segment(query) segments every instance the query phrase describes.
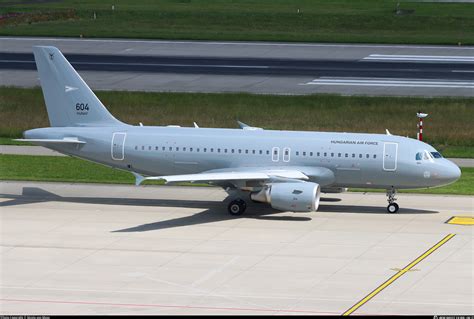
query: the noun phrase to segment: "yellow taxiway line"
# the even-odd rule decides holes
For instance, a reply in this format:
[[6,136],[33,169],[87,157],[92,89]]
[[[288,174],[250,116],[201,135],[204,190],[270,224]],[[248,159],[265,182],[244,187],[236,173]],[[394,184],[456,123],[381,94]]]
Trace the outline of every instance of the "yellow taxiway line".
[[454,216],[450,218],[446,223],[450,224],[459,225],[470,225],[470,226],[474,225],[474,217],[466,216]]
[[365,297],[358,302],[342,314],[343,316],[347,316],[351,314],[378,294],[379,293],[399,278],[424,259],[443,245],[448,241],[456,235],[454,234],[449,234],[436,244],[430,248],[425,252],[405,267],[397,272],[397,273],[375,289]]

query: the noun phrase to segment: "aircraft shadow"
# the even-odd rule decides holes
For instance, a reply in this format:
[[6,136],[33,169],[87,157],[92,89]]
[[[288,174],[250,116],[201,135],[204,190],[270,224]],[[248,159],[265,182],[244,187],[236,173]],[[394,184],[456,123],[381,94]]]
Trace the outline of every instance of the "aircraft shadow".
[[[377,206],[341,205],[328,205],[320,204],[318,211],[328,213],[355,213],[364,214],[362,213],[369,214],[388,214],[385,206],[381,207]],[[435,214],[440,213],[437,211],[418,209],[413,209],[409,208],[401,207],[397,214]]]
[[[197,201],[185,200],[144,199],[124,198],[72,197],[63,197],[36,187],[24,187],[21,195],[12,195],[0,194],[0,197],[7,198],[11,198],[11,200],[0,203],[0,207],[4,207],[11,206],[43,202],[54,201],[89,204],[136,206],[159,207],[180,207],[205,209],[198,213],[169,220],[155,222],[112,231],[113,232],[141,232],[218,222],[236,218],[229,215],[227,211],[227,201],[220,202],[201,200]],[[273,209],[268,205],[257,203],[249,203],[246,213],[240,218],[279,221],[309,221],[313,219],[307,216],[296,216],[280,215],[283,213]],[[364,206],[342,205],[329,205],[321,204],[318,211],[333,213],[356,213],[387,214],[384,207]],[[436,211],[421,210],[405,208],[401,208],[399,214],[430,214],[439,213]],[[321,202],[337,202],[341,199],[335,198],[322,198]]]

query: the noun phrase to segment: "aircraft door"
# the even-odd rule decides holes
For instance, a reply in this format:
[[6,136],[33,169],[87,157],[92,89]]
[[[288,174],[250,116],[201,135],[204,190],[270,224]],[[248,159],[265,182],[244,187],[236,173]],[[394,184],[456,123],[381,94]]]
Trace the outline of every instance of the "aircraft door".
[[124,160],[124,149],[125,145],[126,133],[120,132],[114,132],[113,135],[111,145],[111,156],[113,160]]
[[384,145],[383,166],[383,170],[388,171],[395,171],[397,167],[398,144],[398,143],[385,142]]

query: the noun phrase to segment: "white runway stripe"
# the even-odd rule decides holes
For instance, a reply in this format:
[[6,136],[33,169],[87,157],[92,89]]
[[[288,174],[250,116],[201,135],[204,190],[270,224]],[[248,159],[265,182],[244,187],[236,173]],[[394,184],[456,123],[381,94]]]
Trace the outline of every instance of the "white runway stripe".
[[474,89],[474,81],[459,81],[415,80],[406,80],[402,79],[398,80],[392,79],[385,79],[363,78],[359,79],[347,78],[319,78],[306,83],[301,83],[304,85],[349,86],[367,86],[390,87],[415,87],[438,88],[467,88]]
[[393,61],[427,61],[448,62],[470,62],[474,63],[474,56],[444,56],[422,55],[394,55],[376,54],[372,54],[367,57],[365,57],[361,60],[373,60],[388,61],[386,60]]

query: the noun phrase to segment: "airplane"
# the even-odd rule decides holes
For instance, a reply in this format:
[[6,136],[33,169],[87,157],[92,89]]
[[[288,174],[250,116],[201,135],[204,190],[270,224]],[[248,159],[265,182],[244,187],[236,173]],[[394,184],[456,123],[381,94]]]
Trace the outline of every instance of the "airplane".
[[148,180],[163,180],[167,183],[188,182],[206,183],[219,186],[231,193],[236,193],[228,205],[228,212],[235,217],[243,214],[249,201],[266,203],[278,211],[309,212],[318,210],[321,193],[340,193],[352,187],[360,188],[383,189],[387,191],[388,213],[395,213],[399,211],[395,196],[398,189],[429,188],[453,183],[460,178],[461,172],[458,166],[446,159],[430,145],[419,140],[390,134],[371,134],[270,130],[254,127],[238,121],[240,129],[203,128],[194,123],[193,127],[129,125],[118,120],[110,113],[58,49],[51,46],[35,46],[33,50],[51,127],[26,130],[21,140],[43,146],[68,155],[88,160],[130,172],[134,175],[137,186]]

